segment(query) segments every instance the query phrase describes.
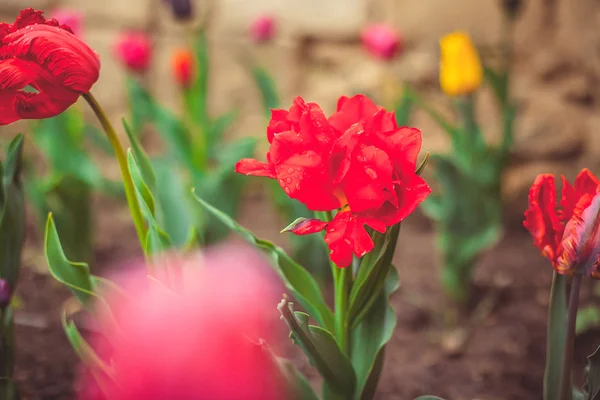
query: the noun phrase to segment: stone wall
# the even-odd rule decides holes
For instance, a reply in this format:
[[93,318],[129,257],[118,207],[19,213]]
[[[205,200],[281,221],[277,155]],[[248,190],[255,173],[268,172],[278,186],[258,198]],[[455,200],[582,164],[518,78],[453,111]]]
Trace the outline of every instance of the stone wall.
[[[447,102],[437,88],[438,38],[449,31],[463,28],[472,35],[476,43],[484,48],[493,48],[499,43],[502,32],[502,14],[497,0],[302,0],[197,0],[198,9],[210,12],[209,41],[211,48],[211,106],[216,114],[235,106],[240,109],[240,117],[232,135],[262,135],[264,125],[256,90],[241,61],[243,57],[249,56],[269,69],[276,77],[284,103],[288,104],[296,94],[320,103],[330,112],[338,95],[359,91],[369,93],[388,105],[402,80],[410,82],[443,108]],[[535,175],[541,172],[563,173],[571,179],[584,165],[600,173],[600,114],[596,115],[600,70],[600,34],[597,29],[600,12],[600,3],[593,0],[524,0],[525,5],[516,30],[517,58],[513,91],[520,101],[514,162],[506,175],[506,200],[515,212],[510,219],[519,222],[526,203],[524,196]],[[163,102],[176,110],[178,103],[177,91],[169,76],[169,55],[174,48],[183,44],[185,28],[174,22],[160,0],[0,0],[0,20],[11,20],[24,4],[46,10],[60,5],[84,11],[85,19],[85,38],[102,57],[102,74],[94,92],[116,123],[127,110],[123,89],[125,73],[112,56],[111,47],[121,29],[146,30],[155,39],[155,63],[146,77],[148,84]],[[372,21],[393,23],[403,34],[406,42],[404,54],[392,63],[380,63],[362,52],[358,38],[361,27]],[[246,37],[248,22],[264,12],[277,16],[279,23],[279,35],[273,43],[259,47],[252,45]],[[424,114],[417,112],[412,123],[423,130],[425,150],[445,151],[448,144],[443,132]],[[481,93],[479,111],[485,119],[486,132],[493,141],[498,135],[498,121],[489,93]]]

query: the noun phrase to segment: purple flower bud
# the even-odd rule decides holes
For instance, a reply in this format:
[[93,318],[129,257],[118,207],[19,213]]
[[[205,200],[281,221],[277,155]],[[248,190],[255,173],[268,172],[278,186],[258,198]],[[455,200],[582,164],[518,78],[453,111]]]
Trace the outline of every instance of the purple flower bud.
[[0,278],[0,309],[7,307],[9,305],[11,297],[11,289],[9,284],[7,280],[3,279]]
[[191,0],[164,0],[171,8],[174,17],[178,20],[183,21],[191,19],[193,15],[193,8]]

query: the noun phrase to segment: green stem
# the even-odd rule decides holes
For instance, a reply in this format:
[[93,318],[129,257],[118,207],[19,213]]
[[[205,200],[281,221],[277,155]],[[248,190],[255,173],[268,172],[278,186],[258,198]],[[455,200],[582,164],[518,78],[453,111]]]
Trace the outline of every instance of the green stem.
[[578,307],[580,286],[581,286],[582,275],[577,273],[573,277],[571,285],[567,315],[567,327],[563,363],[560,388],[560,400],[570,400],[572,391],[571,382],[571,368],[573,359],[576,321]]
[[206,123],[204,123],[206,116],[201,117],[195,115],[199,106],[198,105],[198,99],[195,98],[193,91],[188,88],[183,88],[184,108],[184,122],[188,135],[189,141],[190,141],[192,161],[194,164],[200,171],[205,172],[208,164],[207,159],[207,130]]
[[335,318],[336,334],[339,346],[344,355],[348,355],[349,350],[348,333],[349,335],[348,322],[349,297],[352,280],[352,272],[351,267],[341,268],[336,267],[337,270],[334,276],[335,292]]
[[101,124],[113,149],[119,165],[123,181],[126,197],[139,239],[143,249],[145,249],[145,237],[146,227],[138,201],[133,180],[128,167],[127,158],[126,154],[113,127],[101,106],[90,92],[82,95],[94,112]]

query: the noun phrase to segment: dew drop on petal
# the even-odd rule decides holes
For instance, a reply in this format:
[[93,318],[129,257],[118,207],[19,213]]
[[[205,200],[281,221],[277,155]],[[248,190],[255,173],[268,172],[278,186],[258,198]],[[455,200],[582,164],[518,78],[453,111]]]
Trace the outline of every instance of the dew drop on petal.
[[298,182],[295,187],[297,191],[298,190],[300,189],[300,185]]
[[285,188],[284,186],[284,190],[288,195],[291,191],[290,188],[286,186]]
[[289,183],[293,182],[292,181],[292,180],[289,176],[287,179],[286,177],[286,182]]
[[294,168],[289,168],[287,172],[290,174],[293,174],[294,172]]
[[285,187],[285,182],[282,178],[281,180],[280,178],[279,183],[281,187]]

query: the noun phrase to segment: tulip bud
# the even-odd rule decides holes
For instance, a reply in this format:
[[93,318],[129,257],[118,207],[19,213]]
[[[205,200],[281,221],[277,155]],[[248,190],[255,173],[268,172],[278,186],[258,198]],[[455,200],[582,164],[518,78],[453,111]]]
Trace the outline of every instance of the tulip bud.
[[194,57],[191,51],[187,49],[179,49],[174,52],[172,56],[171,65],[173,75],[176,82],[182,87],[189,88],[191,85],[193,80],[194,66]]
[[378,58],[385,60],[391,60],[401,49],[402,45],[400,37],[390,26],[376,24],[366,27],[361,34],[361,40],[363,45],[367,51]]
[[148,68],[150,64],[152,56],[152,46],[150,40],[147,35],[140,33],[128,32],[121,35],[118,40],[115,47],[115,53],[117,57],[123,64],[125,66],[132,71],[140,73],[145,72]]
[[266,42],[271,39],[274,35],[276,30],[276,26],[275,19],[270,16],[261,16],[253,21],[250,28],[250,35],[253,40],[258,43]]
[[191,19],[193,16],[193,8],[191,0],[164,0],[170,6],[173,15],[177,20],[184,21]]
[[516,19],[518,16],[522,8],[523,2],[522,0],[501,0],[501,4],[504,11],[507,16],[511,19]]
[[450,96],[466,95],[471,93],[478,89],[482,82],[483,78],[483,70],[478,53],[470,38],[466,33],[460,32],[454,32],[443,37],[440,41],[441,56],[440,69],[440,84],[443,91]]
[[81,13],[74,10],[69,9],[65,8],[55,9],[51,16],[51,17],[55,19],[62,25],[66,25],[72,30],[73,34],[80,37],[82,32],[83,24],[83,17]]
[[7,280],[0,278],[0,309],[2,309],[6,307],[10,304],[10,301],[12,293],[10,286]]

